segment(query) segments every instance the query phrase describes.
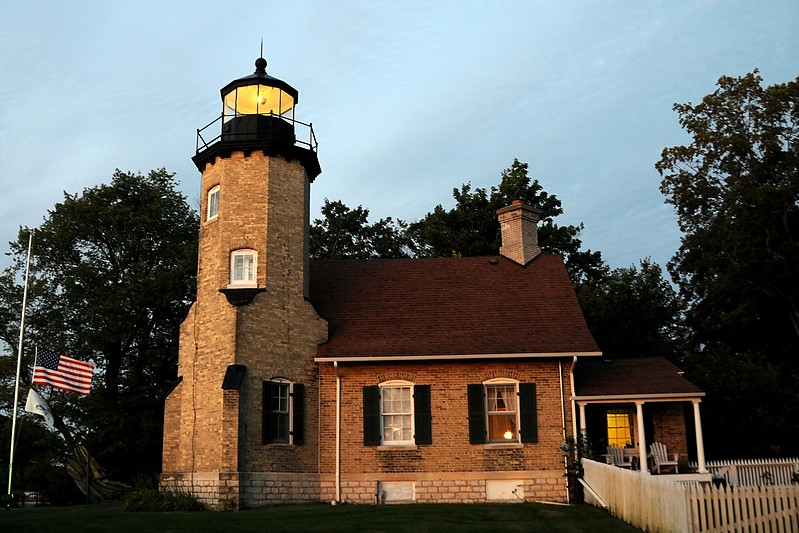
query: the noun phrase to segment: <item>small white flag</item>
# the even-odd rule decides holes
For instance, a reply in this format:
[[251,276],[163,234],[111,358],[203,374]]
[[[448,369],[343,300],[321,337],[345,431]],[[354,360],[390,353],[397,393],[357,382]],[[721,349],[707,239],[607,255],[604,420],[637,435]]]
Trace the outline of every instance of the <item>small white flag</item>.
[[25,410],[43,417],[47,426],[52,429],[54,428],[54,418],[47,403],[35,390],[31,388],[28,394]]

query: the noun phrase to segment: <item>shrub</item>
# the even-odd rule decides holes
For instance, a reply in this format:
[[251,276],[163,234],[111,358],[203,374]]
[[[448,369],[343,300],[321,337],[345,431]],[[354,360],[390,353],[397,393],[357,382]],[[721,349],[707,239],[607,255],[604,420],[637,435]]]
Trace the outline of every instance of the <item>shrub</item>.
[[205,506],[192,495],[185,491],[173,488],[162,492],[155,487],[155,483],[143,478],[139,478],[136,483],[136,489],[126,494],[122,500],[122,510],[131,512],[144,511],[197,511],[204,510]]

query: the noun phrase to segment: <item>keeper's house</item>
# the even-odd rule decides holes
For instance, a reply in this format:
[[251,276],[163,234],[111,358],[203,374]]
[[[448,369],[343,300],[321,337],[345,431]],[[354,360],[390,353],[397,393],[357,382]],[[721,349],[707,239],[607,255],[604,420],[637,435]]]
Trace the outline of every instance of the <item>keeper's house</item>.
[[[233,81],[222,89],[223,116],[198,134],[198,150],[193,159],[203,176],[197,298],[181,328],[179,374],[182,379],[166,400],[162,487],[189,491],[216,509],[232,509],[276,503],[328,501],[362,503],[401,502],[568,501],[561,443],[578,432],[574,371],[582,361],[602,356],[587,328],[561,257],[541,254],[537,241],[538,210],[518,202],[498,211],[503,243],[498,257],[352,261],[308,261],[309,187],[320,172],[313,129],[293,117],[299,93],[289,84],[266,74],[266,60],[259,58],[253,75]],[[666,422],[683,428],[685,419],[672,413]]]

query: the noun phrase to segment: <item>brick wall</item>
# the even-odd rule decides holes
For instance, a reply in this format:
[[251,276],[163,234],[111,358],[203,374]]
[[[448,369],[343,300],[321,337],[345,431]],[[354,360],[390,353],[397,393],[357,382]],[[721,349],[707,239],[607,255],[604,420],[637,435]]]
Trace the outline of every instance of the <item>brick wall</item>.
[[687,460],[688,450],[683,403],[675,402],[676,403],[652,404],[646,404],[651,411],[653,422],[653,430],[654,434],[650,437],[652,442],[660,442],[667,446],[668,454],[679,453],[681,457]]
[[[248,156],[240,152],[208,164],[203,174],[197,299],[180,329],[179,375],[184,379],[165,401],[163,479],[180,484],[202,472],[208,488],[223,473],[272,471],[285,472],[316,472],[318,462],[316,445],[290,446],[262,445],[262,381],[279,377],[306,385],[307,442],[313,443],[317,437],[316,367],[313,360],[317,345],[327,337],[327,326],[307,301],[307,211],[310,182],[301,163],[255,152]],[[231,251],[244,248],[257,251],[257,287],[263,289],[249,304],[234,308],[218,290],[229,286]],[[227,480],[219,487],[219,494],[202,498],[219,500],[214,507],[240,506],[242,488]],[[248,368],[240,391],[222,391],[221,386],[228,364],[244,364]],[[220,185],[219,217],[206,221],[207,191]]]
[[[553,501],[565,501],[564,463],[560,448],[563,438],[558,361],[553,359],[529,361],[508,360],[473,362],[427,362],[416,364],[381,364],[338,366],[341,377],[341,464],[342,498],[362,502],[374,497],[374,482],[392,480],[415,481],[418,501],[483,501],[486,497],[477,495],[472,482],[485,485],[486,479],[518,478],[531,487],[528,496]],[[503,445],[469,444],[466,384],[482,382],[494,378],[508,378],[537,384],[538,443]],[[406,447],[370,446],[363,445],[363,387],[395,379],[405,380],[420,385],[431,385],[432,425],[432,444]],[[327,474],[335,472],[335,408],[336,370],[329,363],[320,366],[320,408],[323,415],[320,421],[321,473]],[[565,362],[563,369],[567,428],[571,427],[568,374],[570,362]],[[421,481],[441,481],[443,485],[421,484]],[[448,487],[443,492],[432,487]],[[466,485],[461,484],[465,480],[472,480]]]
[[[184,380],[166,399],[162,485],[167,490],[188,490],[214,508],[225,509],[285,502],[331,500],[335,498],[335,406],[336,372],[330,364],[317,365],[313,360],[318,344],[327,338],[327,325],[307,301],[307,243],[309,180],[300,164],[256,152],[245,157],[241,152],[207,165],[203,175],[197,298],[181,328],[179,374]],[[485,501],[487,482],[517,479],[527,499],[566,500],[560,445],[563,439],[560,388],[569,394],[568,362],[563,366],[564,383],[558,381],[558,360],[544,359],[532,361],[502,360],[467,363],[377,364],[339,367],[342,378],[342,424],[341,499],[373,504],[378,482],[412,483],[416,501]],[[471,445],[468,441],[466,385],[494,378],[509,378],[537,384],[538,442],[524,445]],[[433,444],[402,449],[364,446],[362,430],[362,386],[398,379],[431,386]],[[279,378],[306,385],[306,445],[262,444],[262,381]],[[232,307],[219,289],[228,287],[230,252],[242,248],[257,250],[257,287],[263,289],[248,305]],[[246,365],[244,380],[239,391],[220,389],[227,366],[234,363]],[[207,190],[220,185],[219,217],[206,221]],[[565,423],[570,428],[570,410]]]

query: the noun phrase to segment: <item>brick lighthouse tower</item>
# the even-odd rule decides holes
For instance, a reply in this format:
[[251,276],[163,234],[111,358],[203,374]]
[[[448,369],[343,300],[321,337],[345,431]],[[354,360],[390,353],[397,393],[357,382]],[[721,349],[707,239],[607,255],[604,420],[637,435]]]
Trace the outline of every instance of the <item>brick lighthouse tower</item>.
[[310,501],[319,501],[318,456],[318,439],[318,415],[317,370],[313,358],[318,344],[327,338],[327,325],[308,302],[308,240],[310,184],[320,172],[313,127],[294,118],[299,93],[290,84],[266,74],[266,60],[258,58],[254,74],[233,81],[221,89],[222,115],[198,132],[194,162],[202,174],[197,297],[181,327],[178,376],[182,379],[165,403],[162,488],[190,492],[212,507],[226,509],[270,503],[271,487],[316,487],[310,490],[282,491],[306,495]]

